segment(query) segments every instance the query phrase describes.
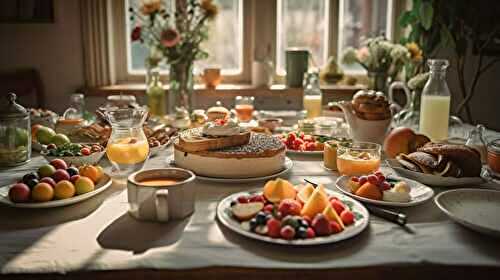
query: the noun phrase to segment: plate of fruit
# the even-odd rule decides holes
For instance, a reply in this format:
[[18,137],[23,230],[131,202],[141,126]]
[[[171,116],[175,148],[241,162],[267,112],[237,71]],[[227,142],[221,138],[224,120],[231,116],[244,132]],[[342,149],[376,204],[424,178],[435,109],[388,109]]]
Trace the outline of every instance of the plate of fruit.
[[356,200],[337,192],[326,189],[322,184],[314,188],[311,184],[295,186],[286,180],[280,178],[267,182],[263,188],[251,191],[247,191],[233,194],[223,199],[217,206],[217,217],[222,224],[234,232],[249,238],[270,243],[297,246],[306,246],[339,242],[357,235],[367,227],[369,219],[369,214],[366,208]]
[[86,165],[78,167],[70,166],[63,159],[54,159],[48,164],[40,166],[36,172],[27,173],[16,183],[8,186],[0,187],[0,202],[12,207],[23,208],[50,208],[64,206],[74,204],[82,201],[94,196],[108,188],[112,182],[111,178],[105,174],[101,166]]
[[378,171],[374,173],[366,176],[342,176],[337,179],[336,184],[337,188],[342,192],[361,201],[378,205],[397,207],[407,207],[421,204],[429,200],[434,196],[434,192],[431,188],[416,181],[410,179],[395,177],[386,177],[382,172]]
[[312,155],[322,155],[324,151],[324,143],[333,138],[326,136],[318,136],[306,134],[302,132],[290,132],[279,136],[281,140],[285,145],[289,154]]
[[84,165],[94,165],[98,163],[101,159],[105,153],[105,149],[102,145],[95,143],[68,143],[58,146],[51,144],[48,145],[45,151],[41,152],[47,161],[51,161],[58,158],[63,160],[69,165],[81,166]]

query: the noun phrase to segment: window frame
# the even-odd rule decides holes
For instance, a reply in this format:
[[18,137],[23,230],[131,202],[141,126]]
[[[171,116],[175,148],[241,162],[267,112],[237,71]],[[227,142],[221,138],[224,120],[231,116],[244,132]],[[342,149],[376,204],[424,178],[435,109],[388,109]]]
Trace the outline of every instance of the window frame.
[[[269,45],[271,50],[270,58],[276,66],[277,60],[276,52],[278,39],[277,24],[278,0],[242,0],[242,54],[242,71],[237,74],[222,74],[222,83],[237,84],[251,84],[252,61],[266,53]],[[126,31],[126,0],[111,0],[110,5],[110,44],[113,51],[110,60],[114,66],[112,70],[117,84],[132,83],[144,83],[144,74],[136,74],[128,73],[127,50],[127,40],[129,35]],[[325,51],[327,52],[326,57],[332,56],[339,57],[341,49],[341,15],[342,11],[341,2],[346,0],[327,0],[327,19],[328,25],[325,33],[328,37]],[[388,39],[397,40],[402,32],[397,23],[398,16],[408,4],[408,0],[388,0],[387,33]],[[274,72],[274,83],[283,83],[285,77],[284,73]],[[365,71],[353,70],[345,73],[357,77],[366,76]]]

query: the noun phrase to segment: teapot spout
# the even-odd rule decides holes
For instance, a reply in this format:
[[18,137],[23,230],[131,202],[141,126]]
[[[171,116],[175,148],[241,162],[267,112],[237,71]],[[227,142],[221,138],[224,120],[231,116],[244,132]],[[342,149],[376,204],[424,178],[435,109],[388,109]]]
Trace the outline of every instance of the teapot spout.
[[348,101],[338,101],[340,102],[335,102],[334,105],[339,107],[343,112],[345,116],[345,119],[349,126],[351,127],[355,127],[356,123],[356,117],[353,112],[353,110],[352,103]]

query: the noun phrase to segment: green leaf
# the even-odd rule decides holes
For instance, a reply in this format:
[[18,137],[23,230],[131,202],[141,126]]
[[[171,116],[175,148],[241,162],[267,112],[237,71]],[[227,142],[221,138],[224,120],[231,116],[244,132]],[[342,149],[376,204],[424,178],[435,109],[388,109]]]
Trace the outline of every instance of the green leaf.
[[419,16],[421,23],[425,30],[429,30],[431,28],[434,14],[434,10],[431,3],[427,2],[423,2],[420,7],[419,12]]
[[405,11],[404,14],[403,12],[399,18],[398,22],[401,27],[407,27],[409,24],[412,16],[410,11]]
[[456,48],[456,44],[454,39],[451,33],[447,27],[443,25],[442,24],[440,31],[441,42],[442,46],[446,48],[450,48],[454,49]]
[[341,200],[341,202],[345,205],[346,205],[351,211],[354,205],[353,202],[345,200]]
[[359,220],[363,218],[363,215],[360,213],[356,211],[353,212],[353,213],[355,217],[355,220]]

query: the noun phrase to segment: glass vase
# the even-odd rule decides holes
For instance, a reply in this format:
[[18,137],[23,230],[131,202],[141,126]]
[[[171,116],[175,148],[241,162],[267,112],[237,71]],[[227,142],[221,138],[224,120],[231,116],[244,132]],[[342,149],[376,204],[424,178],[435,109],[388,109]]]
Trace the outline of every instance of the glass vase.
[[191,113],[192,107],[193,77],[193,62],[182,62],[180,63],[172,64],[170,67],[170,86],[168,94],[168,114],[175,114],[177,108],[182,108]]
[[369,88],[378,91],[385,93],[386,93],[387,87],[388,76],[387,72],[379,71],[370,71],[369,73],[368,71],[369,84]]

